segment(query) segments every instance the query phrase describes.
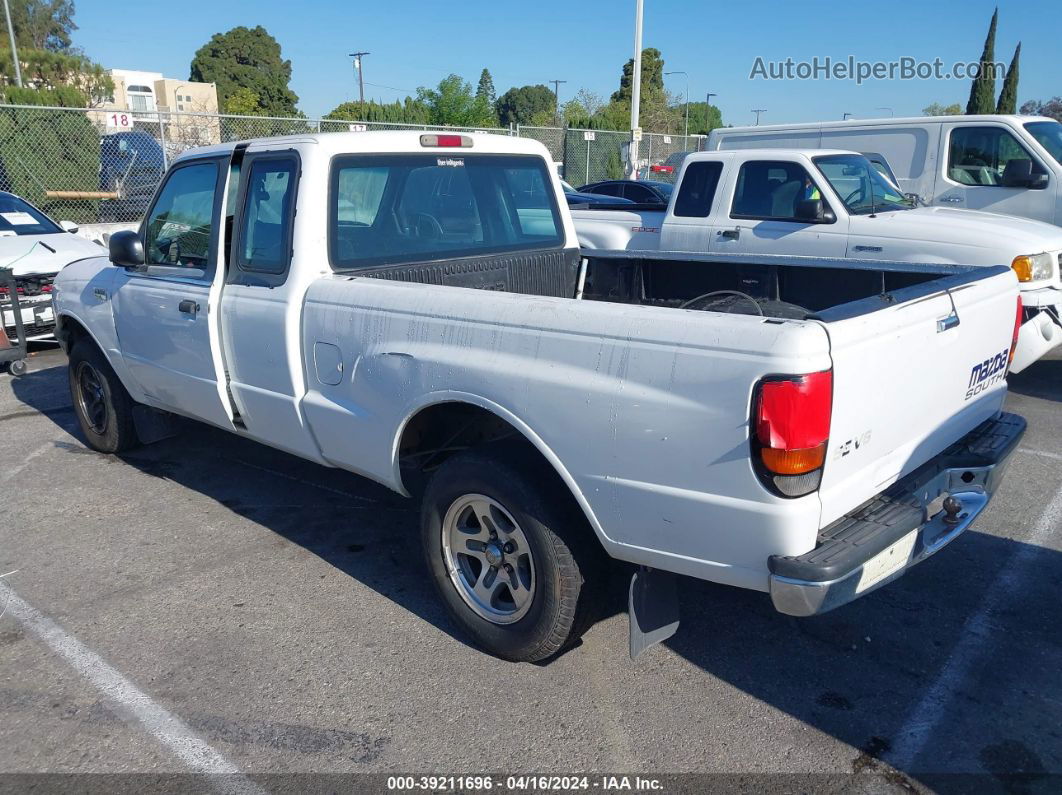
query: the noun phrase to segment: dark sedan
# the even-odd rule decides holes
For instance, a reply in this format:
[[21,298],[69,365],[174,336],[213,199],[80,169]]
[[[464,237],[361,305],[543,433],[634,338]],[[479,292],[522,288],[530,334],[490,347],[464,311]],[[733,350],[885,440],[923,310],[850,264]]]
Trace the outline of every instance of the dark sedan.
[[578,189],[582,193],[589,193],[621,198],[640,204],[652,204],[667,205],[670,200],[674,185],[667,183],[649,180],[609,180],[586,185]]
[[604,195],[597,193],[579,192],[562,179],[561,183],[567,204],[571,206],[584,205],[590,203],[627,204],[634,203],[629,200],[609,195]]

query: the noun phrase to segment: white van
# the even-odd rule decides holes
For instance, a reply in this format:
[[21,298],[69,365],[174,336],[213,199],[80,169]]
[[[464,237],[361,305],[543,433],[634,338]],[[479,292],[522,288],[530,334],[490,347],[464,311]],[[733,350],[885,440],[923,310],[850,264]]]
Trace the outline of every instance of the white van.
[[705,148],[712,150],[777,148],[854,150],[891,166],[904,193],[914,194],[926,204],[1002,213],[1062,225],[1062,124],[1052,118],[1011,115],[971,115],[961,116],[874,119],[717,129],[712,132]]

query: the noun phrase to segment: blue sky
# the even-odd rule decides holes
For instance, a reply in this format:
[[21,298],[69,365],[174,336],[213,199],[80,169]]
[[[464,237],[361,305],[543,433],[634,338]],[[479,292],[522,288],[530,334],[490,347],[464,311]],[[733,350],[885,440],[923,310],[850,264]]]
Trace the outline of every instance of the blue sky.
[[[187,78],[192,55],[212,34],[239,25],[264,25],[279,41],[293,68],[292,86],[303,112],[315,117],[356,96],[349,51],[370,50],[365,62],[366,96],[391,101],[456,72],[474,84],[484,66],[491,69],[499,95],[512,86],[562,79],[561,102],[583,87],[606,97],[617,88],[620,70],[633,51],[634,0],[537,0],[531,3],[477,0],[363,2],[358,0],[181,0],[78,0],[74,41],[103,66],[158,71],[175,78]],[[878,107],[892,107],[896,116],[917,114],[931,101],[966,103],[970,82],[937,80],[887,81],[769,81],[748,79],[756,55],[771,60],[824,58],[892,61],[906,56],[929,61],[939,56],[946,64],[978,58],[995,0],[816,3],[645,0],[644,45],[660,49],[668,69],[688,71],[692,101],[712,91],[727,123],[751,124],[751,108],[766,108],[762,123],[840,119],[845,112],[861,117],[889,114]],[[1019,101],[1062,94],[1058,44],[1060,17],[1057,0],[1010,0],[1001,2],[996,59],[1008,62],[1019,39],[1023,44]],[[685,78],[667,77],[669,90],[684,94]]]

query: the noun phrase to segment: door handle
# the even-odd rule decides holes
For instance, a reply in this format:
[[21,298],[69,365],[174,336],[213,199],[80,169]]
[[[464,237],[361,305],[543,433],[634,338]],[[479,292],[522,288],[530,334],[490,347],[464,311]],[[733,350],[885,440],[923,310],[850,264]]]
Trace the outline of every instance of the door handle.
[[730,230],[721,230],[717,232],[717,235],[723,239],[735,240],[739,239],[741,230],[739,226],[737,228]]
[[193,300],[187,299],[181,301],[178,305],[179,312],[187,314],[194,315],[199,311],[199,304]]
[[944,196],[939,198],[939,201],[945,203],[960,203],[963,201],[963,197],[959,196]]

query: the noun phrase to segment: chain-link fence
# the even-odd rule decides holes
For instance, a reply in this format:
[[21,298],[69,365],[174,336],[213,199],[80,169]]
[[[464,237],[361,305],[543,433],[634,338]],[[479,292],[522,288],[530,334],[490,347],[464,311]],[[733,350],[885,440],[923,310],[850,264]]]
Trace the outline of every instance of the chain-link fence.
[[[388,130],[450,131],[512,135],[536,139],[546,146],[562,177],[575,186],[625,176],[630,134],[622,132],[551,127],[467,128],[326,119],[287,118],[162,111],[146,113],[111,109],[52,108],[31,106],[0,105],[0,189],[22,196],[55,218],[81,224],[137,222],[144,214],[169,162],[187,149],[243,139],[308,133]],[[638,173],[642,178],[672,180],[677,169],[671,170],[669,156],[702,148],[704,137],[646,134],[641,143]]]

